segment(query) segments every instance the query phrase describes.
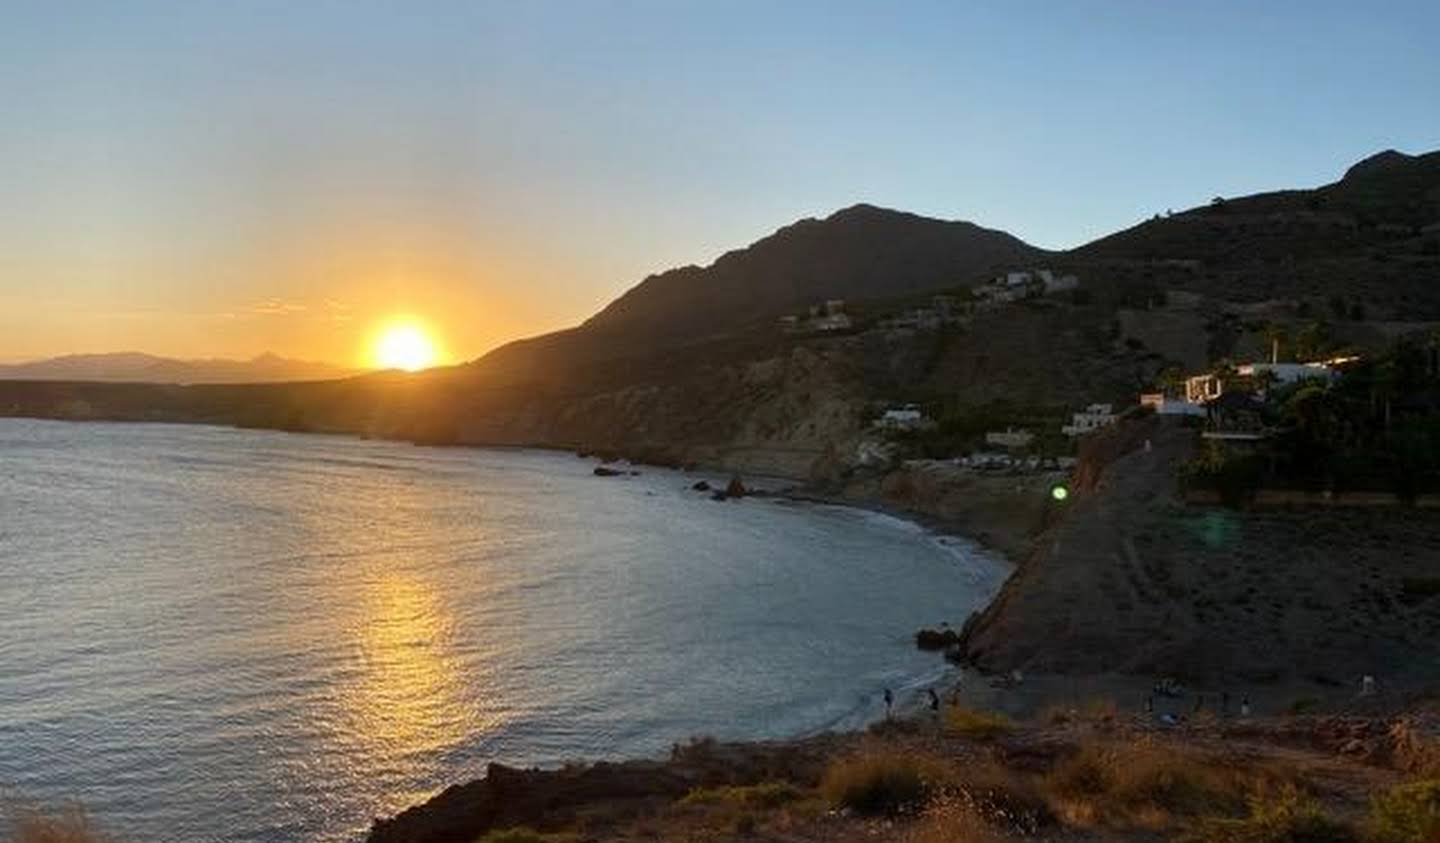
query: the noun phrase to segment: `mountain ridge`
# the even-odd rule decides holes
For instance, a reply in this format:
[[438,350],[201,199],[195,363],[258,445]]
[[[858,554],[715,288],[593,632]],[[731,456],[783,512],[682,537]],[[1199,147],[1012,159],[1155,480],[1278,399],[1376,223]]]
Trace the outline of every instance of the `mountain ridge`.
[[360,371],[324,363],[289,359],[267,351],[248,359],[206,358],[187,359],[173,358],[136,351],[118,352],[80,353],[0,365],[0,380],[76,380],[125,383],[130,382],[171,384],[256,383],[327,380],[352,376]]
[[1048,254],[1010,234],[966,221],[947,221],[859,202],[820,219],[804,217],[743,248],[728,251],[707,266],[689,265],[651,274],[582,323],[583,328],[634,328],[647,323],[650,330],[660,334],[683,334],[715,324],[718,317],[725,327],[776,315],[819,299],[900,295],[953,284],[999,265],[1040,258]]

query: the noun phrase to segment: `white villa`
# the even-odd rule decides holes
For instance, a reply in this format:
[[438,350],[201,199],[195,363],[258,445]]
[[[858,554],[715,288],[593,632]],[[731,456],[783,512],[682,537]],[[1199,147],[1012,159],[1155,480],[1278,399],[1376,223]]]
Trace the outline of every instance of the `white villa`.
[[1083,411],[1074,413],[1072,417],[1072,423],[1061,428],[1065,435],[1075,437],[1082,436],[1114,423],[1117,417],[1113,411],[1113,404],[1091,404]]
[[912,403],[903,406],[887,408],[875,422],[874,426],[888,430],[914,430],[926,426],[929,422],[920,408]]
[[1032,271],[1011,271],[997,277],[989,283],[973,289],[975,297],[990,305],[1012,302],[1033,296],[1051,294],[1078,288],[1080,279],[1074,275],[1056,275],[1049,269],[1039,269]]
[[1034,439],[1034,434],[1026,430],[1011,427],[1003,431],[985,433],[985,441],[987,445],[993,445],[1005,448],[1009,450],[1016,450],[1023,449],[1031,445]]
[[[1254,363],[1242,365],[1236,368],[1236,375],[1245,378],[1266,379],[1277,385],[1287,385],[1303,380],[1331,380],[1337,375],[1331,364],[1346,361],[1338,359],[1333,361],[1301,363]],[[1226,386],[1222,377],[1211,372],[1187,378],[1185,383],[1186,401],[1193,404],[1202,405],[1216,399],[1224,394]]]

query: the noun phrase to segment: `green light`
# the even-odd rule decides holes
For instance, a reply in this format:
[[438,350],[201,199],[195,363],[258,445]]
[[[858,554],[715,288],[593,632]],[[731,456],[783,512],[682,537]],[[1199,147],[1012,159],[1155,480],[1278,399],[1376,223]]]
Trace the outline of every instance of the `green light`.
[[1066,486],[1062,485],[1055,485],[1051,490],[1051,497],[1056,501],[1064,501],[1069,497],[1069,492]]

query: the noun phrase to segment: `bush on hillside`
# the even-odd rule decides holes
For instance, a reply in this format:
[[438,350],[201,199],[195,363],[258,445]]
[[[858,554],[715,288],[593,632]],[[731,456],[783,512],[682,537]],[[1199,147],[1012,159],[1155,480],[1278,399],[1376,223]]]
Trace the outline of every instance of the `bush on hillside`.
[[1440,780],[1427,780],[1397,786],[1373,798],[1369,816],[1369,829],[1375,843],[1433,843],[1440,838]]
[[996,738],[1013,731],[1015,723],[1001,713],[980,711],[959,706],[947,706],[943,712],[943,722],[946,732],[978,740],[988,740]]
[[1269,769],[1241,769],[1202,755],[1143,743],[1088,742],[1056,764],[1048,774],[1044,785],[1058,813],[1074,824],[1125,827],[1163,828],[1171,825],[1175,819],[1209,816],[1236,816],[1243,813],[1249,796],[1276,783],[1280,778]]
[[803,798],[806,792],[787,782],[764,782],[755,785],[702,788],[695,788],[680,801],[683,805],[732,805],[753,808],[776,808]]
[[833,761],[825,772],[820,788],[823,795],[833,804],[863,815],[893,815],[920,808],[934,795],[952,781],[951,771],[936,759],[905,752],[878,750]]
[[1206,818],[1199,821],[1190,829],[1176,838],[1176,843],[1358,843],[1359,838],[1349,827],[1333,818],[1314,800],[1304,796],[1291,787],[1275,793],[1257,797],[1251,802],[1249,814],[1241,818]]

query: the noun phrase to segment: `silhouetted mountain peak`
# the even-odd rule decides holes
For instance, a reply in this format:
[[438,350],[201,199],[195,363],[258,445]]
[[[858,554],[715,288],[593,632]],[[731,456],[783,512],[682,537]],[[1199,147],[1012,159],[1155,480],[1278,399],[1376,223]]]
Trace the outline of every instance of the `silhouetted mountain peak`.
[[1004,232],[986,229],[969,222],[939,220],[859,202],[820,219],[806,218],[786,226],[742,249],[727,252],[708,267],[687,266],[649,276],[587,322],[587,326],[686,336],[721,332],[742,324],[784,313],[825,298],[870,298],[907,294],[972,282],[994,268],[1032,261],[1045,253]]
[[1393,149],[1387,149],[1363,159],[1350,167],[1344,174],[1344,180],[1351,180],[1389,171],[1405,166],[1415,161],[1416,157],[1402,153]]

